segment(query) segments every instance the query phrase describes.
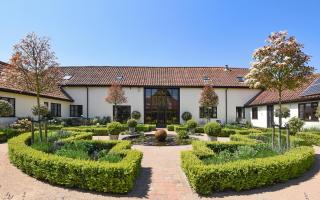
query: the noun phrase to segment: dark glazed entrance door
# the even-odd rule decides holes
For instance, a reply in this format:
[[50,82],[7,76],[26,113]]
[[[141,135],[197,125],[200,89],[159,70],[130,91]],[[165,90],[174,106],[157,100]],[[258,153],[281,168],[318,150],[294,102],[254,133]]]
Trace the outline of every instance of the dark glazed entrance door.
[[144,121],[148,124],[155,124],[159,127],[164,127],[168,124],[174,124],[179,123],[179,115],[180,115],[179,111],[180,107],[179,90],[178,88],[145,88],[145,112],[145,117]]
[[271,128],[274,123],[274,109],[273,105],[268,105],[267,108],[267,127],[270,128]]

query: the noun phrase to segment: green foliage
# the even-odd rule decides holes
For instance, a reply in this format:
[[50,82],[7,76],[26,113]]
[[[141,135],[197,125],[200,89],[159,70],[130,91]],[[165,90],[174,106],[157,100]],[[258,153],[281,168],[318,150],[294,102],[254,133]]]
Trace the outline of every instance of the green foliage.
[[0,100],[0,117],[7,117],[12,115],[14,110],[12,105],[7,101],[3,100]]
[[191,129],[195,129],[198,125],[196,121],[191,119],[187,121],[186,124],[187,128],[190,130]]
[[217,136],[222,137],[229,137],[231,135],[236,134],[236,131],[232,129],[227,128],[223,128],[221,131],[220,135]]
[[126,141],[86,141],[102,146],[113,146],[109,152],[123,155],[123,159],[119,162],[115,163],[103,162],[98,161],[74,159],[46,153],[36,150],[29,146],[27,144],[30,139],[30,133],[26,133],[14,138],[9,141],[9,156],[11,163],[29,175],[53,184],[74,188],[73,187],[101,192],[122,193],[128,193],[133,187],[137,175],[141,166],[142,153],[136,150],[130,150],[130,142]]
[[48,153],[52,153],[54,148],[52,143],[47,142],[37,143],[39,142],[32,144],[31,147],[39,151],[45,152]]
[[149,126],[144,124],[139,124],[136,126],[136,130],[139,132],[149,132]]
[[212,136],[213,136],[217,137],[221,132],[221,125],[219,123],[215,122],[211,122],[207,123],[204,127],[204,131],[207,135]]
[[7,129],[0,130],[0,143],[5,142],[9,139],[13,137],[17,136],[24,132],[24,130],[9,128],[5,128]]
[[118,135],[122,132],[123,128],[122,124],[118,122],[112,122],[108,124],[107,127],[110,135]]
[[[283,182],[289,179],[297,177],[301,175],[313,165],[314,161],[314,150],[310,147],[302,147],[294,148],[284,154],[275,156],[268,152],[264,152],[259,158],[250,158],[253,155],[258,155],[253,148],[262,148],[261,153],[265,147],[258,147],[259,144],[255,143],[232,142],[230,143],[208,142],[193,142],[193,151],[185,151],[181,153],[182,167],[191,185],[197,193],[204,194],[209,194],[215,191],[222,191],[228,189],[233,189],[237,191],[253,188],[261,187],[267,185],[271,185],[278,182]],[[230,160],[232,154],[234,154],[241,158],[247,158],[251,159],[242,159],[231,162],[221,162],[218,164],[206,164],[201,159],[207,160],[211,157],[216,156],[216,152],[222,153],[223,160]],[[246,137],[246,136],[239,135],[239,136]]]
[[47,107],[45,106],[40,106],[40,108],[36,107],[38,106],[34,106],[30,109],[32,110],[32,114],[36,116],[40,115],[41,116],[47,116],[49,113],[49,111]]
[[296,134],[297,137],[304,140],[308,145],[315,145],[320,146],[320,135],[319,133],[307,132],[298,132],[300,133]]
[[174,129],[175,125],[167,125],[167,130],[170,131],[174,131]]
[[133,119],[138,120],[141,118],[141,113],[138,111],[133,111],[131,115]]
[[7,136],[4,132],[0,130],[0,143],[6,142],[7,140]]
[[127,122],[128,127],[129,127],[133,128],[137,126],[137,121],[134,119],[129,119]]
[[195,129],[195,133],[204,133],[204,127],[196,127]]
[[93,133],[95,136],[100,135],[108,135],[109,133],[107,128],[105,127],[97,127],[93,129]]
[[111,153],[109,153],[99,158],[99,161],[105,161],[111,163],[115,163],[119,162],[123,159],[121,155],[119,154]]
[[188,132],[184,130],[180,130],[177,134],[178,134],[179,139],[188,139],[189,137]]
[[[281,108],[282,118],[286,118],[290,117],[290,109],[287,107],[284,106]],[[275,116],[278,117],[280,116],[280,110],[278,107],[275,111]]]
[[187,112],[183,112],[181,116],[184,121],[187,121],[192,119],[192,114],[190,112],[186,111]]
[[19,130],[22,132],[26,132],[31,130],[31,124],[32,124],[30,120],[26,118],[24,119],[22,119],[18,120],[14,123],[10,125],[11,128]]
[[299,131],[301,130],[304,124],[304,123],[305,122],[300,119],[296,117],[292,117],[288,122],[290,133],[294,135]]
[[182,131],[180,130],[184,130],[187,131],[187,127],[182,125],[178,125],[174,127],[174,131],[177,132]]

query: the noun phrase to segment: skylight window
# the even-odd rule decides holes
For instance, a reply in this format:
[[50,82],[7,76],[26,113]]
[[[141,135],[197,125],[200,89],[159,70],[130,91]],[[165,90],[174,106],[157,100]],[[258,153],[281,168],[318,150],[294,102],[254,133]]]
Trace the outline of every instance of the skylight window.
[[117,75],[116,80],[123,80],[125,78],[122,76],[118,76]]
[[237,77],[238,82],[244,82],[245,80],[245,78],[243,77],[239,77],[241,76]]
[[65,80],[68,80],[72,78],[72,76],[70,75],[66,75],[62,78]]
[[211,79],[207,76],[204,76],[203,79],[205,81],[209,81]]

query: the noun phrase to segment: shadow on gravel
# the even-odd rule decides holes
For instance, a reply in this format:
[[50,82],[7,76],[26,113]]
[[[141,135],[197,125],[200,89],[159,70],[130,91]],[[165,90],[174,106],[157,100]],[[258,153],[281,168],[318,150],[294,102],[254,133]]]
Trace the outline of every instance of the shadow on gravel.
[[250,195],[262,193],[269,192],[277,191],[291,186],[300,184],[301,183],[309,180],[313,178],[320,170],[320,152],[318,151],[315,155],[315,161],[314,166],[300,177],[293,179],[286,181],[288,182],[282,183],[276,183],[275,185],[267,186],[260,188],[248,190],[246,190],[238,192],[231,190],[227,190],[223,192],[216,192],[211,195],[207,196],[202,196],[205,197],[221,197],[219,198],[233,196]]

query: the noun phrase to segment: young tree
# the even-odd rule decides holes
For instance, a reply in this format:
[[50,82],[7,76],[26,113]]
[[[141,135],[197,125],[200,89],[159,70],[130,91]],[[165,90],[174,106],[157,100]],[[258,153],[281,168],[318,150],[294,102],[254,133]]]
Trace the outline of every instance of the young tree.
[[303,45],[296,41],[295,37],[291,36],[290,37],[286,31],[279,31],[281,32],[272,33],[267,39],[268,44],[255,50],[253,54],[253,61],[251,65],[250,71],[246,76],[246,83],[251,87],[269,89],[278,93],[279,115],[279,134],[278,138],[279,142],[279,150],[281,147],[282,105],[282,95],[284,90],[293,90],[303,85],[312,74],[314,69],[306,64],[311,58],[302,51]]
[[[207,85],[202,89],[201,96],[199,102],[200,106],[204,108],[205,113],[208,123],[210,120],[210,114],[209,110],[213,107],[218,105],[218,97],[213,88],[212,86]],[[212,110],[211,112],[213,112]]]
[[113,83],[109,89],[108,88],[108,93],[106,99],[105,99],[108,103],[113,104],[114,104],[115,110],[114,117],[114,121],[117,121],[118,119],[118,107],[116,107],[120,104],[126,103],[127,101],[127,96],[126,98],[125,93],[120,85],[116,83]]
[[[21,89],[34,92],[36,94],[37,104],[37,110],[40,110],[40,95],[43,93],[48,93],[52,92],[57,89],[59,83],[61,79],[61,73],[59,72],[57,60],[55,53],[51,50],[51,46],[48,38],[44,37],[39,37],[34,33],[30,33],[17,44],[13,47],[13,53],[10,64],[11,64],[10,76],[14,77],[17,85],[21,87]],[[38,116],[40,137],[40,141],[42,142],[41,116],[39,111]]]
[[7,117],[13,114],[13,107],[9,102],[4,100],[0,100],[0,117]]

